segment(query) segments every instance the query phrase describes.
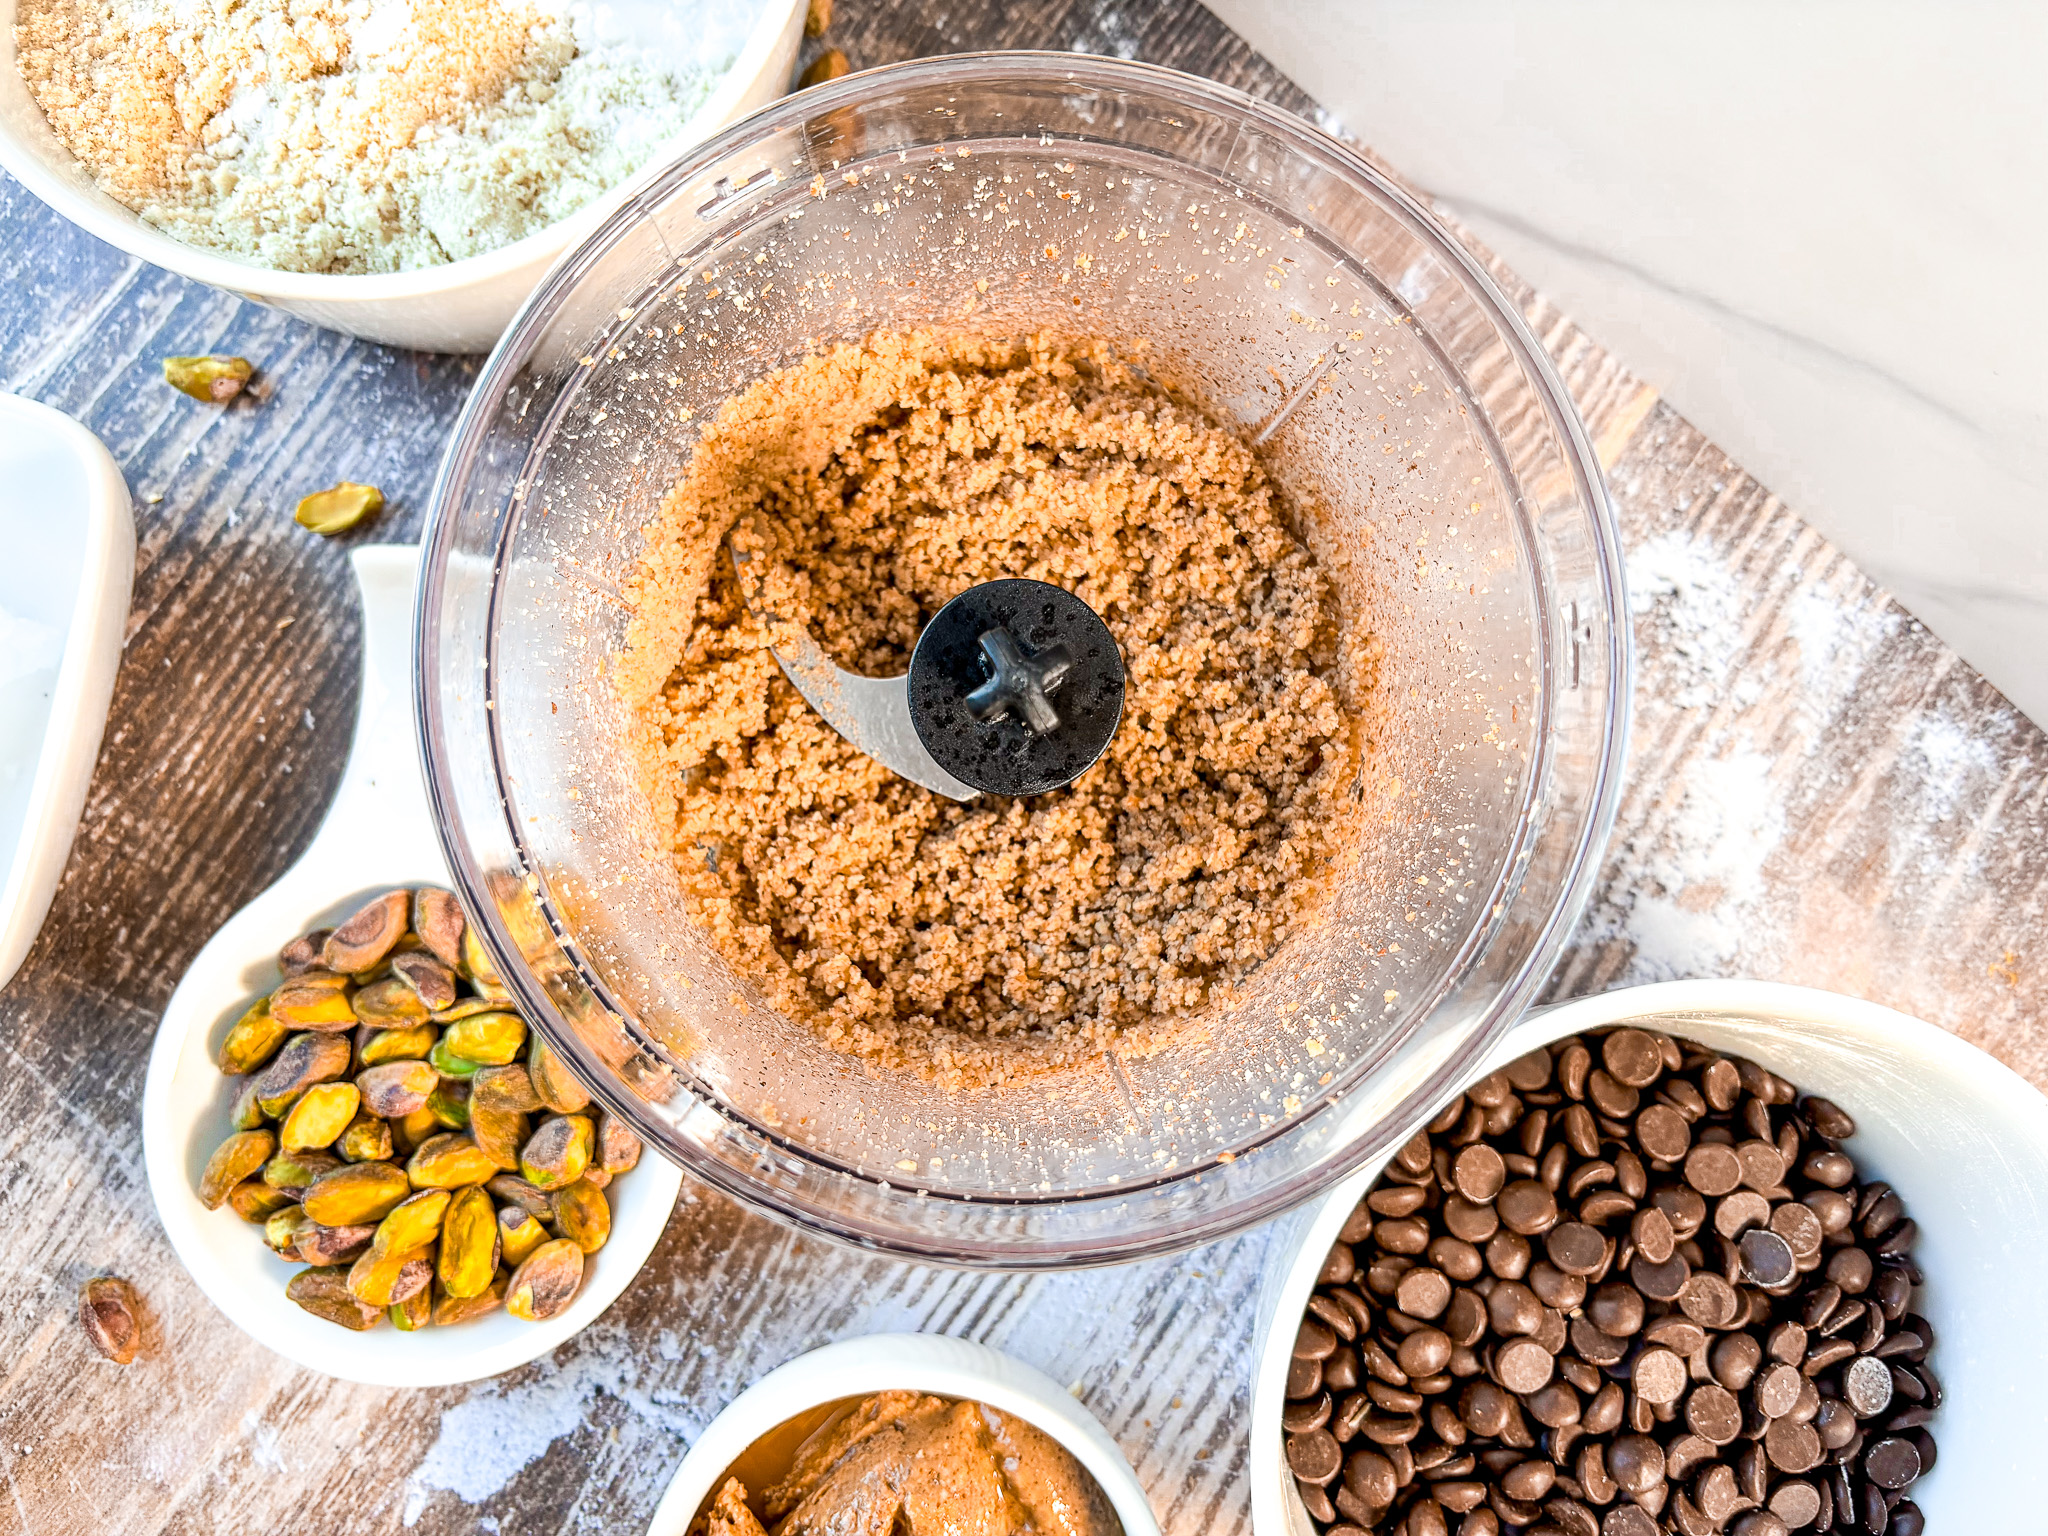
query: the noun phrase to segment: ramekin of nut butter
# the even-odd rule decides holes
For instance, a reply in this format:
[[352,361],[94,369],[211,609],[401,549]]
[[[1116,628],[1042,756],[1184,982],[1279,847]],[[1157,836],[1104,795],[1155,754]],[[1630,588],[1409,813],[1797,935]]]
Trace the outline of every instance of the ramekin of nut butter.
[[1038,1370],[982,1344],[931,1335],[878,1335],[835,1343],[785,1363],[735,1399],[690,1447],[648,1528],[648,1536],[796,1536],[847,1529],[968,1530],[1062,1536],[1157,1536],[1158,1526],[1128,1462],[1101,1425],[1065,1390]]
[[1948,1032],[1872,1004],[1817,991],[1755,982],[1679,982],[1624,990],[1556,1007],[1524,1023],[1398,1152],[1291,1219],[1270,1251],[1252,1420],[1254,1528],[1263,1536],[1492,1536],[1524,1530],[1610,1536],[1859,1532],[1872,1536],[2030,1528],[2048,1496],[2048,1467],[2038,1455],[2038,1382],[2048,1362],[2048,1314],[2016,1301],[2048,1262],[2048,1098]]

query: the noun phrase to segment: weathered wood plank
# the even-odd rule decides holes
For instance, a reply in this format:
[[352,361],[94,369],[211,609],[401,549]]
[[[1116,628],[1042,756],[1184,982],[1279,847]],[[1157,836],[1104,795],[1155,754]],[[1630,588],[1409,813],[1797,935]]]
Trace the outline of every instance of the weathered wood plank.
[[[0,382],[79,415],[109,442],[136,492],[141,565],[112,721],[75,854],[42,940],[0,1002],[0,1296],[0,1532],[639,1530],[685,1445],[726,1401],[776,1362],[831,1338],[898,1327],[968,1334],[1010,1349],[1077,1387],[1130,1455],[1173,1536],[1244,1530],[1250,1328],[1265,1234],[1254,1232],[1175,1260],[1075,1276],[965,1276],[839,1251],[692,1192],[638,1281],[600,1324],[546,1361],[472,1389],[399,1394],[341,1385],[289,1369],[222,1319],[177,1268],[151,1214],[139,1153],[138,1099],[147,1044],[176,977],[214,927],[281,871],[312,834],[338,775],[353,711],[358,639],[342,552],[288,522],[296,497],[344,475],[383,484],[395,507],[361,538],[414,538],[431,471],[475,365],[357,344],[170,278],[92,242],[0,179]],[[2048,927],[2048,742],[1866,579],[1573,325],[1502,271],[1564,373],[1611,468],[1632,562],[1641,662],[1630,788],[1592,912],[1551,986],[1557,996],[1671,974],[1747,972],[1857,991],[1943,1022],[2048,1084],[2048,1033],[2032,959]],[[1197,5],[840,2],[834,39],[860,65],[968,48],[1040,46],[1144,57],[1214,76],[1311,114],[1312,104]],[[99,1268],[135,1278],[150,1306],[145,1358],[125,1372],[92,1358],[71,1317],[76,1283]],[[221,413],[194,406],[155,382],[161,354],[238,351],[264,365],[271,395]]]

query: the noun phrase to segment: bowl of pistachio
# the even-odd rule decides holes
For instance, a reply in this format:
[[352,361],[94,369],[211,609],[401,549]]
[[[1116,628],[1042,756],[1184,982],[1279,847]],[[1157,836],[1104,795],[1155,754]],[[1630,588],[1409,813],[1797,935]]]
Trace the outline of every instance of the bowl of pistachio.
[[680,1173],[601,1108],[518,1014],[441,872],[406,718],[407,634],[416,552],[367,549],[353,557],[365,607],[365,674],[356,738],[337,798],[313,844],[287,874],[229,921],[197,955],[165,1010],[144,1089],[144,1156],[159,1215],[188,1273],[233,1322],[288,1359],[338,1377],[383,1386],[439,1386],[492,1375],[540,1356],[599,1316],[636,1274],[662,1232],[680,1187]]

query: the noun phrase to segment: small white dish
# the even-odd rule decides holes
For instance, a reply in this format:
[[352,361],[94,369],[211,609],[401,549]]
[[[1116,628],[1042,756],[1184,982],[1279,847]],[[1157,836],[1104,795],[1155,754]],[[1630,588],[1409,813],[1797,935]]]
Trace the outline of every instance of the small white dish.
[[97,759],[120,659],[132,585],[135,543],[129,492],[118,466],[97,436],[61,412],[15,395],[0,394],[0,538],[6,557],[0,564],[0,988],[14,975],[34,941],[59,883]]
[[386,1324],[360,1334],[314,1317],[286,1298],[285,1284],[296,1271],[264,1246],[259,1230],[225,1207],[208,1211],[195,1194],[199,1177],[214,1148],[230,1134],[231,1093],[214,1057],[227,1028],[252,996],[275,985],[277,949],[301,932],[335,922],[381,891],[424,884],[451,886],[433,829],[417,758],[410,700],[411,624],[420,553],[413,547],[369,546],[351,554],[363,604],[364,668],[355,738],[337,796],[309,849],[281,878],[228,921],[199,952],[170,999],[151,1054],[143,1096],[144,1160],[158,1214],[183,1265],[217,1307],[252,1337],[300,1365],[347,1380],[388,1387],[437,1387],[491,1376],[540,1357],[596,1319],[630,1282],[661,1235],[681,1187],[681,1171],[652,1150],[608,1188],[614,1213],[610,1240],[588,1260],[584,1286],[564,1314],[543,1323],[525,1323],[501,1311],[454,1326],[403,1333]]
[[497,250],[440,265],[390,274],[340,275],[283,272],[177,241],[101,191],[53,132],[17,68],[15,31],[18,0],[0,0],[0,165],[59,214],[91,235],[158,267],[342,332],[394,346],[453,352],[486,352],[559,255],[576,247],[627,201],[641,181],[681,153],[786,92],[802,32],[807,0],[762,0],[761,11],[734,60],[692,119],[635,175],[567,218]]
[[[1940,1459],[1910,1491],[1933,1532],[2035,1530],[2048,1495],[2048,1462],[2039,1453],[2039,1384],[2048,1367],[2048,1312],[2030,1301],[2048,1264],[2048,1098],[1990,1056],[1936,1026],[1866,1001],[1803,987],[1735,980],[1675,982],[1623,989],[1566,1003],[1533,1015],[1507,1035],[1471,1080],[1562,1036],[1634,1021],[1755,1061],[1807,1091],[1835,1100],[1858,1121],[1848,1147],[1862,1177],[1882,1178],[1898,1189],[1921,1232],[1912,1255],[1926,1277],[1913,1306],[1933,1324],[1937,1337],[1930,1363],[1944,1386],[1944,1403],[1931,1424]],[[1293,1339],[1319,1270],[1346,1217],[1379,1175],[1381,1161],[1276,1226],[1262,1283],[1251,1422],[1252,1522],[1256,1536],[1313,1536],[1313,1527],[1285,1464],[1280,1418]]]
[[1158,1536],[1159,1525],[1131,1466],[1102,1425],[1065,1390],[1039,1370],[985,1345],[937,1335],[894,1334],[869,1336],[834,1343],[787,1362],[750,1387],[717,1416],[686,1453],[648,1527],[647,1536],[684,1536],[701,1506],[740,1455],[765,1434],[807,1410],[830,1402],[890,1390],[917,1391],[980,1403],[1030,1422],[1069,1450],[1103,1489],[1127,1536]]

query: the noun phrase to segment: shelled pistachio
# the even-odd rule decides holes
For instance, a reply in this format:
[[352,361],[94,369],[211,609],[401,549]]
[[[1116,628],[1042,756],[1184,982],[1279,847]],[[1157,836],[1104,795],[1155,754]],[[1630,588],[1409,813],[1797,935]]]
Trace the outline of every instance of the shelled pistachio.
[[510,1006],[509,994],[451,892],[426,888],[380,894],[333,927],[310,930],[279,950],[277,986],[230,1016],[215,1054],[234,1085],[229,1135],[211,1157],[198,1191],[205,1204],[230,1208],[287,1262],[308,1265],[286,1285],[288,1297],[312,1314],[356,1331],[389,1321],[400,1331],[440,1328],[499,1310],[534,1321],[561,1315],[580,1288],[587,1264],[611,1232],[609,1181],[637,1165],[641,1144],[622,1123],[591,1110],[588,1092]]

